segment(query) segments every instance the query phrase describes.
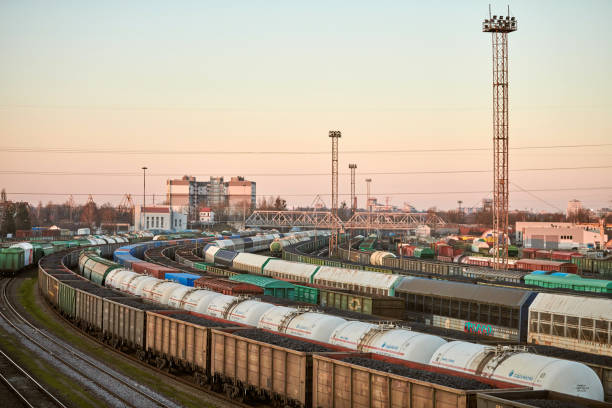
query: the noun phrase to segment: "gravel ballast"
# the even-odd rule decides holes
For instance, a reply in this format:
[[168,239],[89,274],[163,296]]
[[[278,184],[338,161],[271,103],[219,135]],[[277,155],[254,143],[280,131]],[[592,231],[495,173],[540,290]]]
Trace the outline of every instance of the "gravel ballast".
[[249,329],[245,330],[237,330],[234,334],[239,336],[266,343],[288,348],[296,351],[307,352],[331,352],[332,350],[321,345],[282,336],[281,335],[257,329]]
[[418,380],[424,381],[457,389],[466,390],[476,390],[493,389],[491,385],[475,380],[465,378],[446,374],[421,370],[379,360],[357,357],[350,357],[342,360],[342,361],[361,366],[381,371],[399,375]]

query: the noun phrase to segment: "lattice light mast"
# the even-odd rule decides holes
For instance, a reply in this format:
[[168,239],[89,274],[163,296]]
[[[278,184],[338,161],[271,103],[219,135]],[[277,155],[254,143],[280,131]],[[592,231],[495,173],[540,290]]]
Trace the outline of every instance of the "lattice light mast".
[[[331,207],[332,215],[332,219],[337,219],[338,213],[338,140],[341,136],[341,131],[329,131],[329,136],[332,141],[332,209]],[[338,245],[339,235],[338,237],[340,225],[337,225],[332,231],[329,242],[329,255],[332,256],[336,251]]]
[[369,178],[365,180],[367,185],[367,189],[366,200],[367,198],[366,204],[366,208],[369,213],[371,211],[370,198],[370,187],[372,179],[370,178]]
[[508,153],[508,119],[509,115],[508,96],[508,33],[518,30],[515,17],[510,17],[509,8],[507,16],[492,16],[489,9],[489,19],[483,20],[482,31],[492,34],[493,76],[492,88],[493,94],[493,121],[494,167],[493,220],[494,242],[494,269],[507,269],[508,263],[508,206],[509,202]]
[[357,166],[356,164],[349,164],[350,173],[351,181],[351,215],[355,214],[357,206],[357,199],[355,193],[355,173]]

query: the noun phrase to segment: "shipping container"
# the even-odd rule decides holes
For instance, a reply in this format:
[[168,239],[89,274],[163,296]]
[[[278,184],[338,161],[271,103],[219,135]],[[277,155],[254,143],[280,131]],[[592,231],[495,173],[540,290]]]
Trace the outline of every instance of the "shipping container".
[[319,304],[322,306],[328,306],[343,310],[347,310],[360,313],[379,316],[394,319],[403,319],[405,312],[405,301],[399,297],[377,296],[370,296],[361,294],[348,293],[326,290],[319,290]]
[[165,279],[165,273],[180,273],[180,270],[149,262],[142,261],[132,263],[132,269],[136,272],[148,275],[154,277],[158,279]]
[[239,274],[228,278],[232,281],[234,281],[251,284],[262,288],[265,296],[266,295],[293,300],[295,290],[294,285],[289,282],[258,275]]
[[194,287],[199,288],[206,289],[226,295],[234,296],[245,295],[261,295],[264,293],[263,288],[247,283],[232,281],[228,279],[203,277],[194,282]]
[[194,283],[197,279],[201,278],[201,275],[190,274],[186,273],[165,273],[165,279],[174,282],[178,283],[182,285],[194,287]]

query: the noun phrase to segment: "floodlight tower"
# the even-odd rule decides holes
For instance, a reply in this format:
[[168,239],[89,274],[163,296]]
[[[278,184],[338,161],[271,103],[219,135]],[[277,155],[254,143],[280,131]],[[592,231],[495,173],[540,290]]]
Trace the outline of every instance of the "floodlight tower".
[[492,16],[489,8],[489,19],[483,20],[482,31],[492,34],[493,76],[492,86],[493,94],[493,116],[494,172],[493,215],[494,247],[494,269],[507,269],[508,263],[508,206],[509,202],[508,129],[508,33],[518,30],[515,17],[511,17],[508,6],[508,14],[504,16]]
[[329,256],[332,256],[336,251],[338,244],[339,225],[335,225],[335,221],[338,215],[338,140],[341,136],[341,131],[329,131],[329,136],[332,141],[332,214],[332,219],[334,220],[334,227],[329,242]]
[[349,164],[350,173],[351,181],[351,213],[355,215],[357,205],[355,191],[355,173],[357,166],[356,164]]
[[366,208],[368,211],[369,212],[371,211],[370,198],[370,187],[372,179],[370,178],[366,178],[368,179],[365,179],[367,186],[367,191],[366,200],[367,198],[366,204]]

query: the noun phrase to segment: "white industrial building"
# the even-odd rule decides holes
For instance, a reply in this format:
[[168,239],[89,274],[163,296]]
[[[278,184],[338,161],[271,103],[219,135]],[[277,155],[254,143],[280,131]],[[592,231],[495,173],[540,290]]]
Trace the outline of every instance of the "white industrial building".
[[158,206],[145,206],[147,207],[137,206],[135,209],[135,214],[134,223],[136,230],[142,230],[157,229],[177,231],[187,229],[187,215],[181,212],[175,211],[168,205],[162,205]]
[[564,222],[516,222],[515,237],[517,243],[522,243],[525,248],[552,249],[570,250],[574,249],[591,248],[599,249],[603,247],[608,239],[607,235],[602,235],[599,229],[593,226],[587,225],[581,225]]

